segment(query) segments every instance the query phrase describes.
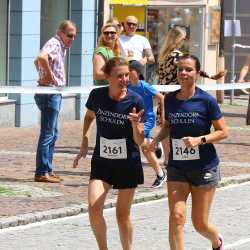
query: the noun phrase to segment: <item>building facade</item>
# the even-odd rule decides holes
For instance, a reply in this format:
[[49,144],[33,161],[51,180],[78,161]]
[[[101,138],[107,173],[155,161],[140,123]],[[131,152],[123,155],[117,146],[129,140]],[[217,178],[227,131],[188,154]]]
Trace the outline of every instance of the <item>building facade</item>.
[[[220,11],[220,0],[214,0],[117,0],[52,0],[0,0],[0,85],[17,86],[36,86],[38,75],[34,66],[33,62],[43,44],[54,34],[59,23],[65,19],[70,19],[77,24],[77,37],[68,54],[66,68],[68,86],[93,86],[92,71],[92,54],[97,42],[98,30],[109,17],[116,16],[122,21],[128,15],[134,15],[138,17],[139,23],[139,32],[149,38],[154,54],[157,59],[162,42],[169,28],[173,25],[181,25],[187,30],[188,38],[185,44],[184,51],[197,55],[201,59],[203,69],[210,73],[216,72],[218,68]],[[39,123],[39,112],[34,102],[33,95],[27,94],[0,94],[0,127],[13,126],[32,126]],[[84,111],[84,106],[87,96],[81,95],[67,95],[63,97],[61,119],[71,120],[81,119]],[[151,65],[147,70],[147,77],[152,83],[156,83],[157,65]]]
[[[38,75],[34,66],[33,62],[43,45],[50,37],[54,35],[58,24],[63,20],[70,19],[77,24],[77,37],[73,45],[68,54],[66,66],[67,78],[67,86],[92,86],[92,56],[96,43],[98,1],[72,0],[0,0],[0,85],[17,86],[37,86]],[[27,94],[0,94],[0,127],[13,126],[31,126],[39,123],[39,113],[34,101],[33,95]],[[84,101],[87,97],[80,95],[68,95],[63,97],[61,119],[80,119],[83,113]]]

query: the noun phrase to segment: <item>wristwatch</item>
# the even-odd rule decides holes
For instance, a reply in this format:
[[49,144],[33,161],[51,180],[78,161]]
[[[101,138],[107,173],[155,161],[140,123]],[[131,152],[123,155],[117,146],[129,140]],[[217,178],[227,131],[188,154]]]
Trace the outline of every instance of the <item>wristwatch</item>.
[[207,141],[205,136],[201,137],[201,142],[202,146],[204,143],[205,145]]

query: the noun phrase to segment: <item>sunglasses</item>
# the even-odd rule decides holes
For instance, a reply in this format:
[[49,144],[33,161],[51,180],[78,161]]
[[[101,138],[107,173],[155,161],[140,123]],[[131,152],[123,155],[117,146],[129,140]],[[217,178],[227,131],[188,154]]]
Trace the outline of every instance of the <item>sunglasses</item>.
[[137,23],[127,22],[125,23],[130,27],[132,26],[136,27],[137,25]]
[[106,36],[110,35],[113,36],[117,33],[114,31],[105,31],[102,33]]
[[72,39],[76,37],[76,35],[74,34],[68,33],[64,34],[69,38]]

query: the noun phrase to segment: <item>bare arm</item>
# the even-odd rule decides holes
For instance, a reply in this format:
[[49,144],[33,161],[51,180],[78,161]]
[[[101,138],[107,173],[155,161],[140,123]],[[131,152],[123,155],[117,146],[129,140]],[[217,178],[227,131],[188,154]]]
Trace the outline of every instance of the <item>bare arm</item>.
[[201,138],[204,137],[206,138],[206,143],[213,143],[219,141],[228,137],[228,129],[225,122],[224,118],[223,117],[218,120],[214,120],[213,119],[212,124],[214,128],[214,131],[206,135],[201,136],[197,137],[185,137],[181,139],[183,139],[186,146],[188,147],[192,147],[203,144],[202,143]]
[[90,127],[92,123],[95,118],[95,114],[93,111],[89,110],[87,110],[85,115],[83,125],[82,142],[80,147],[80,151],[76,156],[73,163],[73,167],[76,168],[78,165],[78,163],[81,158],[85,158],[87,154],[88,150],[88,137],[87,135]]
[[163,140],[164,139],[169,136],[169,130],[170,130],[169,126],[169,122],[165,120],[164,124],[162,125],[161,129],[157,135],[153,140],[156,144]]
[[154,152],[158,143],[164,139],[169,136],[169,122],[165,120],[163,124],[162,125],[161,129],[155,138],[153,139],[148,148],[150,151]]
[[39,79],[38,83],[41,85],[47,85],[55,82],[52,71],[49,65],[49,55],[45,52],[41,52],[37,57],[34,62],[34,63],[38,71],[39,69],[39,68],[43,71],[43,75],[41,79]]
[[165,116],[164,105],[164,97],[159,91],[155,96],[159,101],[160,105],[160,109],[161,113],[160,114],[160,124],[163,124],[165,119],[164,116]]
[[153,54],[152,49],[144,49],[143,53],[144,55],[144,56],[140,61],[144,66],[146,63],[151,64],[153,64],[155,61],[154,55]]
[[250,61],[250,56],[249,54],[246,58],[246,59],[245,63],[241,69],[239,78],[238,82],[245,82],[245,78],[249,71]]
[[105,79],[105,75],[102,69],[105,64],[105,60],[104,59],[101,55],[95,54],[94,53],[93,60],[93,79],[96,80],[103,80]]
[[144,139],[144,124],[140,122],[141,117],[144,111],[144,110],[139,111],[141,112],[136,113],[136,109],[134,107],[131,113],[129,113],[129,119],[132,125],[133,133],[133,138],[136,144],[141,145],[143,143]]

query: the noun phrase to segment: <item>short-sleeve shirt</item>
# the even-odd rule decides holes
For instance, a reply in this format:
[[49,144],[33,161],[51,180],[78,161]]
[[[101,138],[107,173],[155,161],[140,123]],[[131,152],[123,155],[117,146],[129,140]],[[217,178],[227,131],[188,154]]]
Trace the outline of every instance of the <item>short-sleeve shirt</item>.
[[159,77],[159,84],[162,85],[178,84],[177,75],[177,66],[179,59],[180,56],[182,56],[182,52],[178,50],[174,50],[170,55],[166,57],[164,61],[159,63],[159,67],[158,71]]
[[131,50],[133,51],[133,58],[130,59],[140,61],[143,57],[144,56],[143,54],[145,49],[151,49],[150,43],[146,37],[136,34],[132,36],[122,35],[120,36],[119,41],[120,41],[122,57],[128,57],[128,51]]
[[56,35],[49,40],[48,40],[42,48],[41,50],[42,52],[46,52],[48,55],[49,61],[49,65],[52,71],[53,76],[55,81],[58,86],[64,86],[66,83],[65,70],[65,66],[66,48],[63,42],[59,36],[57,35]]
[[180,90],[171,93],[165,96],[165,119],[169,122],[170,126],[170,136],[171,142],[169,162],[169,166],[173,166],[178,168],[195,169],[202,169],[206,170],[216,168],[219,163],[219,161],[214,145],[210,143],[198,146],[199,150],[200,158],[193,160],[173,160],[173,139],[180,139],[187,136],[196,137],[204,135],[209,134],[213,120],[217,120],[221,118],[222,114],[215,98],[210,95],[206,92],[197,87],[196,86],[195,94],[193,97],[187,100],[180,100],[175,97]]
[[[97,54],[102,56],[105,62],[106,62],[110,59],[114,57],[113,51],[112,50],[107,48],[108,47],[98,47],[94,50],[94,54]],[[108,83],[108,81],[106,80],[94,80],[94,85],[107,85]]]
[[142,80],[139,80],[137,84],[138,85],[132,85],[131,82],[128,86],[128,88],[140,95],[143,99],[144,105],[144,111],[145,119],[146,121],[153,118],[155,121],[156,117],[155,114],[153,110],[153,98],[158,92],[155,88],[148,83]]
[[[87,101],[86,106],[87,108],[95,113],[96,118],[97,132],[96,139],[96,143],[92,159],[92,163],[99,166],[122,167],[141,167],[141,162],[139,149],[138,145],[134,142],[133,137],[133,132],[131,123],[128,119],[128,115],[132,110],[133,107],[135,107],[137,112],[143,108],[143,102],[140,96],[128,89],[127,96],[120,101],[116,101],[109,97],[108,90],[109,92],[109,86],[103,87],[92,90]],[[100,137],[107,139],[126,139],[127,155],[127,159],[113,159],[111,160],[100,156]]]

